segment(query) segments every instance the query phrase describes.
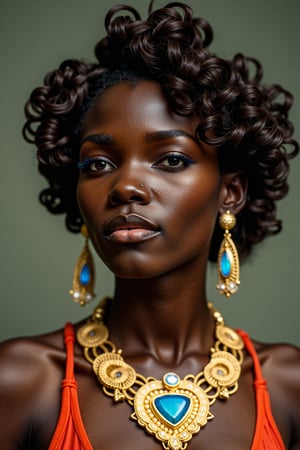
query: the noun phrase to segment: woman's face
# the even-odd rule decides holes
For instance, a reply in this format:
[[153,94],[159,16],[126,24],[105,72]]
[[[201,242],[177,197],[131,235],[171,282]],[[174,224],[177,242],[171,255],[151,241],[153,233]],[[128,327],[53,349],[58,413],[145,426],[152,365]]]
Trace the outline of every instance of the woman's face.
[[159,84],[151,81],[144,81],[134,86],[124,82],[107,89],[90,109],[84,122],[80,155],[81,168],[78,186],[78,200],[81,212],[89,230],[94,247],[106,265],[119,277],[132,278],[147,278],[162,275],[192,261],[206,262],[211,237],[222,198],[222,186],[215,149],[204,144],[199,145],[194,138],[199,118],[195,116],[185,117],[174,114],[169,108]]

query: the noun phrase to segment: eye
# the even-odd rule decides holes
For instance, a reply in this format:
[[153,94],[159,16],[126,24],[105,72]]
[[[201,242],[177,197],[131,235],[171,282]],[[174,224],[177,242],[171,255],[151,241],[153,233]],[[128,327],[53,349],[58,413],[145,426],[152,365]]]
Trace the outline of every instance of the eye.
[[155,165],[159,167],[170,171],[174,171],[178,170],[183,169],[195,163],[196,162],[181,153],[171,153],[166,155],[158,161]]
[[92,158],[87,158],[82,161],[83,162],[78,162],[78,168],[84,171],[92,173],[101,172],[105,173],[114,170],[116,167],[111,161],[106,158],[102,157],[94,157]]

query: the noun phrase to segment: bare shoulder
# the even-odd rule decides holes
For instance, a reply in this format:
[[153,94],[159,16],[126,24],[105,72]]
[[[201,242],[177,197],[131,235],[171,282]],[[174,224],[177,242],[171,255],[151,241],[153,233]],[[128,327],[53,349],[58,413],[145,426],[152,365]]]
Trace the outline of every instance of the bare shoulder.
[[259,355],[264,375],[268,382],[268,384],[277,384],[285,388],[295,389],[300,391],[300,348],[290,344],[271,344],[255,343],[256,348]]
[[255,343],[261,364],[264,377],[265,377],[270,395],[272,410],[273,414],[278,425],[285,431],[290,433],[290,444],[289,448],[296,450],[300,450],[300,348],[296,346],[288,344],[269,344]]
[[25,383],[33,378],[38,377],[41,371],[48,370],[55,363],[57,359],[61,359],[61,355],[64,350],[63,337],[63,331],[61,330],[53,333],[37,336],[25,338],[17,338],[6,341],[0,344],[0,364],[1,368],[0,375],[0,379],[1,383],[5,382],[9,384],[14,380],[16,382],[20,378]]
[[0,344],[0,411],[1,429],[0,434],[1,448],[5,449],[18,448],[27,448],[24,442],[32,438],[28,435],[34,434],[35,430],[41,427],[48,421],[48,425],[55,424],[59,406],[59,397],[60,385],[64,370],[64,361],[65,357],[62,330],[51,334],[28,338],[13,339]]
[[51,369],[51,366],[55,366],[57,359],[61,359],[62,351],[64,350],[63,337],[63,331],[61,330],[56,332],[34,337],[11,339],[0,344],[0,380],[1,386],[4,382],[8,386],[22,380],[22,385],[32,383],[32,377],[35,381],[45,370]]

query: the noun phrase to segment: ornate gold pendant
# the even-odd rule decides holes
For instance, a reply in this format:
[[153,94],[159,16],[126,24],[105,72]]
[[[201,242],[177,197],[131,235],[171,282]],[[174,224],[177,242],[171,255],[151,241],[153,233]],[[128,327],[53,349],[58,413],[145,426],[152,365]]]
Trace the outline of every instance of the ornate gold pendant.
[[208,398],[204,390],[191,381],[187,380],[181,380],[177,374],[173,373],[166,373],[162,381],[157,380],[148,382],[137,391],[134,400],[134,413],[130,416],[135,420],[151,434],[154,434],[157,440],[161,441],[164,449],[173,450],[185,449],[193,434],[198,432],[213,416],[209,411],[210,403]]

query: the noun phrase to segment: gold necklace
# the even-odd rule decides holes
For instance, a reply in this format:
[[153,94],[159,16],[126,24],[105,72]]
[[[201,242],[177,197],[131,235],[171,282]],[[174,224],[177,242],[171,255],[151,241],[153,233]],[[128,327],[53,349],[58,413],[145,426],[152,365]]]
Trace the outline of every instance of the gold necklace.
[[92,316],[86,323],[78,329],[77,340],[84,349],[84,356],[91,364],[105,394],[113,398],[115,402],[126,401],[132,406],[134,411],[130,417],[160,442],[165,450],[185,450],[194,433],[198,433],[203,426],[214,417],[210,410],[210,406],[218,399],[226,400],[237,391],[243,357],[243,342],[240,336],[232,329],[225,326],[223,318],[210,302],[208,306],[216,323],[215,334],[216,340],[211,351],[210,362],[196,375],[186,375],[182,380],[176,373],[170,372],[165,374],[161,380],[136,373],[135,369],[124,361],[121,350],[117,350],[114,344],[109,339],[109,332],[103,321],[108,297],[96,307]]

